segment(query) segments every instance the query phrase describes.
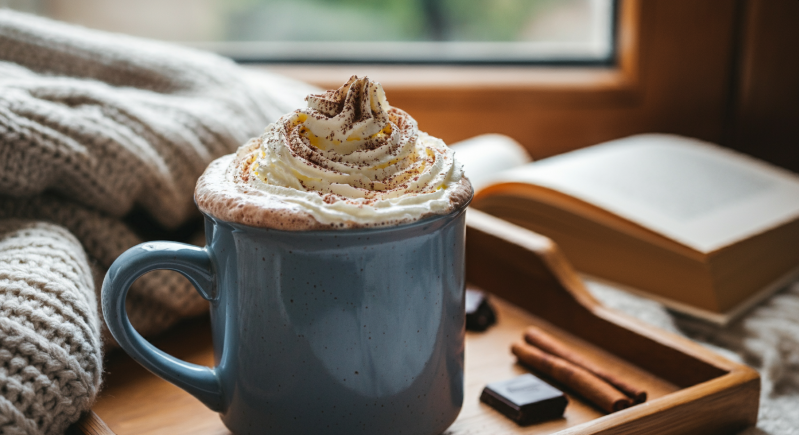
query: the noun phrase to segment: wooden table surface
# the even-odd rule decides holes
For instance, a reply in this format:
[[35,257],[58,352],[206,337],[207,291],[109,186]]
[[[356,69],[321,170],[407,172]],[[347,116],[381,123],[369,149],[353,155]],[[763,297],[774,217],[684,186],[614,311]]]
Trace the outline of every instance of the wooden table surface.
[[[522,428],[479,401],[480,392],[487,383],[509,378],[527,371],[515,363],[515,358],[510,352],[510,343],[521,339],[523,329],[530,324],[544,326],[562,337],[579,344],[591,357],[615,360],[614,369],[649,387],[649,399],[655,399],[678,389],[666,382],[567,334],[505,302],[494,298],[499,318],[499,323],[484,333],[467,333],[465,352],[466,363],[465,396],[463,409],[458,419],[444,434],[451,435],[510,433],[525,434],[550,434],[601,417],[603,413],[568,393],[570,401],[563,419]],[[216,413],[207,409],[198,401],[178,388],[152,375],[120,351],[113,351],[108,357],[105,385],[93,410],[116,434],[159,435],[206,434],[229,434]],[[198,364],[212,365],[213,361],[209,321],[204,318],[188,320],[154,341],[157,346],[179,358]]]

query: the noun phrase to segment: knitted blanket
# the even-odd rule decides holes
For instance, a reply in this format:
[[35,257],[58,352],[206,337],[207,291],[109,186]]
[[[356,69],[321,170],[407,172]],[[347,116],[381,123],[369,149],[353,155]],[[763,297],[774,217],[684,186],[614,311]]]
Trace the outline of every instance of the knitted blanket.
[[[201,242],[199,215],[192,200],[195,181],[212,159],[231,152],[278,117],[302,105],[302,99],[313,88],[266,72],[256,77],[219,56],[151,41],[85,29],[0,9],[0,434],[58,434],[90,407],[99,388],[102,368],[102,336],[96,296],[108,266],[125,250],[152,237]],[[149,272],[132,286],[127,305],[132,324],[143,334],[157,333],[181,318],[202,312],[208,308],[184,277],[171,271]]]

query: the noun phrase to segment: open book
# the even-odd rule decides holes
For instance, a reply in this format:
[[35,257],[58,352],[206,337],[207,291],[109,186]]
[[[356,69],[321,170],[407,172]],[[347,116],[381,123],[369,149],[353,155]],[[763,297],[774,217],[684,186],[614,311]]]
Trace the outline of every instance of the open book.
[[[757,160],[705,142],[672,135],[651,134],[628,137],[530,163],[525,157],[511,158],[517,148],[506,138],[488,137],[453,147],[465,163],[467,175],[475,179],[477,193],[471,206],[552,238],[581,273],[620,284],[660,301],[675,309],[722,324],[799,276],[799,176]],[[495,155],[504,155],[502,168]]]

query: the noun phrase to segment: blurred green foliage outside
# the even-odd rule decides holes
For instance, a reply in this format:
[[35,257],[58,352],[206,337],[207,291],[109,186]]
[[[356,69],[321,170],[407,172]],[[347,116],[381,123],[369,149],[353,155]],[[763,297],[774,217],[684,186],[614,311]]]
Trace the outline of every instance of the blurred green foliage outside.
[[589,0],[237,0],[229,1],[219,0],[218,6],[227,19],[220,39],[236,41],[498,41],[571,40],[584,38],[574,32],[551,32],[543,36],[534,28],[542,15],[557,13],[584,16]]

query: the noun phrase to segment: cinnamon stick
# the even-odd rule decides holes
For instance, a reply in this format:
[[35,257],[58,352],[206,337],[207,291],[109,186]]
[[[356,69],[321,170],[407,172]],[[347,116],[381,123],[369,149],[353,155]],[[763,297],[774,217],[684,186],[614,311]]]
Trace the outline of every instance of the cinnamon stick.
[[547,353],[526,343],[519,342],[512,345],[512,351],[522,363],[552,378],[573,390],[606,412],[611,413],[624,409],[632,405],[631,400],[618,390],[606,382],[584,369],[556,356]]
[[584,357],[581,353],[577,351],[542,329],[531,325],[525,332],[524,337],[526,342],[537,347],[546,352],[564,359],[587,370],[615,387],[633,400],[635,404],[646,402],[647,396],[647,392],[638,386],[632,385],[629,381],[622,379],[611,373],[603,366]]

